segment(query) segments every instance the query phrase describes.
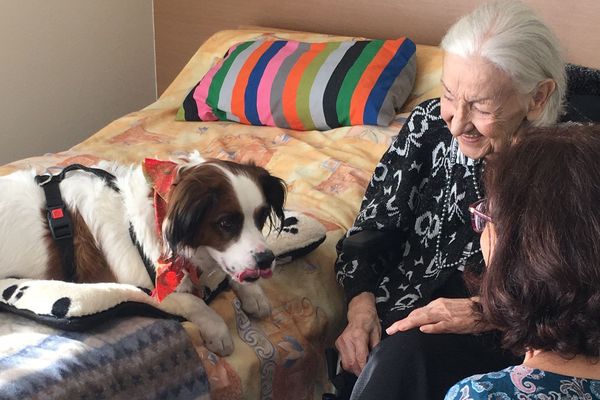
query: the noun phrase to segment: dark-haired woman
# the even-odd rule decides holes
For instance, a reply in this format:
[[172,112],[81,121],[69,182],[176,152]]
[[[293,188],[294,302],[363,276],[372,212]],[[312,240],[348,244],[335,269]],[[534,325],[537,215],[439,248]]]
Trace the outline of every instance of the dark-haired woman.
[[487,268],[482,277],[479,303],[484,319],[503,332],[503,346],[517,354],[526,354],[523,363],[500,371],[473,376],[463,380],[450,389],[445,399],[600,399],[600,126],[565,125],[556,128],[535,130],[489,162],[486,176],[487,200],[478,201],[470,208],[474,229],[481,233],[480,245]]

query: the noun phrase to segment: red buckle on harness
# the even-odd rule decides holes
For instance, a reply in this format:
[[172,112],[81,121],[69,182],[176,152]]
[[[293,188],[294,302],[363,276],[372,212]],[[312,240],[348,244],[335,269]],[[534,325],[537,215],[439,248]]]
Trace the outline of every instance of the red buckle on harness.
[[63,208],[56,208],[51,210],[51,215],[52,219],[60,219],[64,217],[64,213],[62,209]]
[[62,206],[48,209],[47,214],[47,218],[49,225],[53,238],[57,240],[71,238],[73,235],[71,221],[67,210]]

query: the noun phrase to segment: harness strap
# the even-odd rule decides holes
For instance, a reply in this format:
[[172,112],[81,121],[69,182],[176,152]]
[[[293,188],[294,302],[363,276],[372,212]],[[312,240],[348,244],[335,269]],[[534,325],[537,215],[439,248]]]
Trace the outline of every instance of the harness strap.
[[[66,173],[71,171],[78,170],[82,170],[86,172],[91,173],[104,180],[107,185],[116,192],[120,191],[115,182],[116,177],[112,174],[104,170],[97,168],[89,167],[79,164],[72,164],[65,167],[59,174],[55,175],[50,175],[50,178],[58,180],[60,183],[65,177]],[[43,176],[48,177],[48,174]]]
[[136,247],[139,253],[144,265],[153,285],[155,284],[156,280],[156,272],[155,267],[153,263],[146,255],[143,251],[141,245],[137,239],[134,229],[132,224],[130,222],[129,227],[129,231],[130,237],[132,241]]
[[[74,262],[74,252],[72,223],[70,215],[61,197],[59,186],[59,181],[51,181],[45,183],[42,187],[44,190],[46,198],[46,206],[47,210],[46,214],[49,227],[56,244],[57,244],[61,257],[63,269],[66,281],[74,282],[76,279],[76,270]],[[39,175],[35,180],[40,185]]]
[[75,170],[82,170],[93,174],[103,179],[109,187],[118,192],[118,187],[114,184],[115,176],[105,171],[100,169],[88,167],[78,164],[73,164],[64,168],[59,174],[55,175],[48,174],[42,175],[37,175],[35,178],[36,183],[44,189],[46,200],[46,214],[51,234],[59,249],[66,281],[76,282],[76,269],[74,257],[73,230],[72,220],[69,212],[62,198],[59,185],[61,181],[65,178],[66,173]]
[[205,290],[203,298],[204,301],[207,305],[211,303],[213,299],[217,297],[220,293],[226,290],[229,286],[229,282],[227,278],[224,278],[217,286],[214,290],[209,289],[211,288],[205,287]]

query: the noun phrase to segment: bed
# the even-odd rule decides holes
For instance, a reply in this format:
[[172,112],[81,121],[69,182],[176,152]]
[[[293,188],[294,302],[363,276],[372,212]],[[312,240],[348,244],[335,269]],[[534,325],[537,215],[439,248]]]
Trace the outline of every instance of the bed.
[[422,100],[438,96],[442,52],[436,47],[417,44],[416,59],[417,73],[413,88],[403,107],[388,126],[357,125],[321,131],[304,131],[220,121],[202,122],[175,121],[177,112],[184,99],[199,80],[225,53],[233,44],[263,37],[274,37],[305,42],[329,42],[351,38],[262,28],[245,28],[217,32],[205,42],[155,103],[114,121],[81,143],[65,151],[17,161],[0,168],[1,174],[34,167],[40,173],[49,167],[73,164],[94,165],[103,158],[128,163],[140,162],[144,157],[171,158],[196,149],[202,156],[244,162],[253,161],[286,181],[289,190],[286,208],[300,212],[319,222],[326,231],[325,241],[312,252],[277,267],[272,278],[261,282],[273,305],[272,317],[258,320],[247,317],[231,290],[222,292],[210,303],[230,326],[236,350],[230,357],[219,357],[206,349],[197,328],[191,323],[140,315],[108,320],[86,329],[71,331],[48,327],[18,315],[2,313],[0,329],[0,398],[191,398],[238,399],[320,399],[322,394],[333,390],[327,374],[324,350],[332,345],[344,322],[344,299],[334,275],[335,244],[353,221],[374,166],[402,125],[409,111]]

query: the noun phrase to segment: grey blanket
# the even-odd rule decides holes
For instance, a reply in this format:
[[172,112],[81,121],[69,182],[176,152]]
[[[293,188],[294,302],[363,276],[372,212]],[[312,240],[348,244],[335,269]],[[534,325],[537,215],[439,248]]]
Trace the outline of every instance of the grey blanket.
[[67,332],[40,325],[19,316],[7,313],[0,313],[0,399],[209,399],[209,386],[207,377],[197,354],[181,324],[172,320],[141,317],[121,318],[82,332]]

